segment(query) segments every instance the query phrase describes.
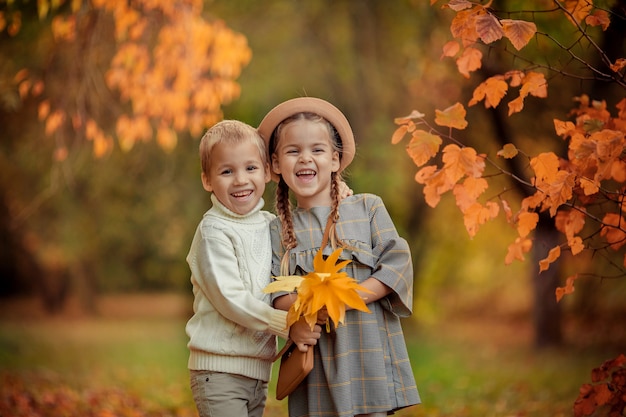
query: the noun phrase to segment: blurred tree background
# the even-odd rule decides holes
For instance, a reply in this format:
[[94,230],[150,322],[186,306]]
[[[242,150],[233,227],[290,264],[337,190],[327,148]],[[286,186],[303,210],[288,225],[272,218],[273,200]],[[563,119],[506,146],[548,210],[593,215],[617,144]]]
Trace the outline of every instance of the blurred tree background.
[[[55,16],[73,14],[69,2],[41,17],[36,1],[1,1],[6,26],[0,39],[0,297],[38,294],[52,313],[77,298],[86,311],[97,312],[98,295],[111,292],[188,291],[190,286],[185,258],[194,229],[211,202],[201,185],[197,146],[202,133],[190,125],[178,131],[173,147],[158,140],[137,141],[129,150],[120,139],[100,157],[94,157],[95,142],[71,136],[59,147],[59,135],[46,135],[46,124],[41,121],[41,98],[20,94],[16,77],[22,67],[36,69],[45,81],[47,97],[62,106],[84,106],[86,112],[96,113],[102,132],[115,132],[118,118],[129,111],[119,92],[105,86],[105,74],[115,53],[115,24],[103,9],[91,10],[75,40],[60,44],[53,41],[51,27]],[[355,192],[371,192],[382,196],[401,234],[409,239],[414,257],[416,283],[415,322],[432,322],[458,314],[508,315],[530,320],[532,305],[532,266],[522,262],[506,267],[503,260],[513,233],[506,224],[488,224],[470,241],[451,200],[433,210],[424,205],[420,187],[413,179],[416,169],[404,152],[390,144],[394,118],[412,111],[447,107],[452,99],[471,93],[471,83],[461,83],[452,64],[438,59],[449,36],[449,15],[425,1],[329,0],[292,1],[206,0],[200,13],[207,22],[220,22],[245,37],[252,55],[240,74],[232,74],[241,92],[221,101],[220,117],[239,119],[256,126],[268,110],[281,101],[298,96],[316,96],[329,100],[345,112],[357,137],[357,156],[348,171],[348,182]],[[514,134],[531,149],[553,149],[558,140],[553,134],[552,118],[564,118],[572,105],[572,97],[595,90],[593,85],[556,77],[547,100],[527,101],[525,112],[509,120],[503,134]],[[568,318],[623,317],[623,282],[588,281],[563,304]],[[467,114],[481,133],[462,139],[481,149],[497,150],[502,129],[492,111],[475,106]],[[266,209],[273,210],[273,186],[266,193]],[[170,102],[170,96],[152,98],[155,108]],[[20,30],[13,35],[10,24],[16,17],[19,10]],[[156,28],[163,18],[150,21]]]

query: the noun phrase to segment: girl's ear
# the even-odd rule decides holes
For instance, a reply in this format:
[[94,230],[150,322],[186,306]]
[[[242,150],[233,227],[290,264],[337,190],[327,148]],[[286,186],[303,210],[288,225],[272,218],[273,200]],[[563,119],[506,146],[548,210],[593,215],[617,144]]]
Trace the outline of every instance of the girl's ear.
[[333,172],[337,172],[339,170],[340,166],[340,161],[339,154],[337,151],[333,151],[332,162],[332,167],[331,171]]
[[209,179],[203,171],[201,174],[201,178],[203,185],[204,189],[209,192],[212,192],[212,187]]
[[265,175],[264,177],[265,183],[269,183],[271,180],[271,176],[270,165],[269,163],[265,165]]
[[277,156],[276,154],[273,154],[271,158],[272,160],[272,171],[276,174],[280,175],[281,174]]

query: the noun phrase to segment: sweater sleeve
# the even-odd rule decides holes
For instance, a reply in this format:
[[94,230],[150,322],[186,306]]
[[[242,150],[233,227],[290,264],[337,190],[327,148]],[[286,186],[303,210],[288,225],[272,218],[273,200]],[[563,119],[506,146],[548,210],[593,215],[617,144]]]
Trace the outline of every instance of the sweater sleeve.
[[263,301],[256,298],[245,286],[241,277],[240,267],[235,254],[236,252],[232,242],[225,234],[213,233],[209,236],[200,236],[196,243],[194,254],[189,256],[188,261],[192,275],[204,296],[219,313],[226,318],[244,327],[258,331],[264,331],[287,339],[289,330],[286,326],[286,312],[275,309]]

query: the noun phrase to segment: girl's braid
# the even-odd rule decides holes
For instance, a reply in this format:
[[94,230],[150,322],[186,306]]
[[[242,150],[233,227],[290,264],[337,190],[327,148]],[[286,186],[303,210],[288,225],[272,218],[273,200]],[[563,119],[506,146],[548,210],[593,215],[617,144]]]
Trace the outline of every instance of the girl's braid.
[[289,188],[281,176],[278,186],[276,189],[276,211],[281,223],[282,230],[281,233],[281,240],[284,251],[280,266],[281,275],[289,275],[289,251],[297,246],[297,241],[295,236],[292,216],[291,211],[291,203],[289,197]]
[[339,198],[339,184],[341,179],[341,175],[335,172],[331,173],[331,197],[332,201],[331,210],[329,215],[328,222],[333,222],[333,226],[331,228],[329,232],[329,242],[333,250],[340,246],[345,246],[337,236],[337,232],[336,229],[339,217],[339,211],[338,213],[340,199]]

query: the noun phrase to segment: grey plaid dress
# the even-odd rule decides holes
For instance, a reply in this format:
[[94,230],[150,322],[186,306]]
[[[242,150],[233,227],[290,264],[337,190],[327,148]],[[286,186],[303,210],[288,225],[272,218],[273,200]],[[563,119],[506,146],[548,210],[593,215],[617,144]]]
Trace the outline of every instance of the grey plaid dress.
[[[345,324],[324,333],[315,348],[313,371],[288,398],[290,417],[353,416],[357,414],[391,411],[421,403],[408,356],[400,319],[412,313],[413,279],[412,263],[407,242],[399,236],[381,198],[371,194],[359,194],[345,199],[341,202],[337,227],[338,237],[352,248],[343,250],[340,260],[352,259],[344,270],[359,282],[373,276],[392,289],[392,293],[379,301],[368,304],[371,314],[350,309],[346,314]],[[307,210],[295,209],[293,215],[298,246],[290,252],[290,275],[303,275],[313,270],[313,259],[320,246],[325,225],[330,211],[330,207],[317,207]],[[273,252],[272,275],[280,276],[280,261],[284,252],[280,240],[280,222],[276,218],[270,225]],[[328,255],[333,251],[328,245],[323,252]]]

